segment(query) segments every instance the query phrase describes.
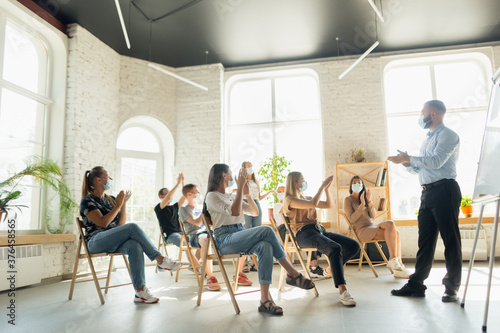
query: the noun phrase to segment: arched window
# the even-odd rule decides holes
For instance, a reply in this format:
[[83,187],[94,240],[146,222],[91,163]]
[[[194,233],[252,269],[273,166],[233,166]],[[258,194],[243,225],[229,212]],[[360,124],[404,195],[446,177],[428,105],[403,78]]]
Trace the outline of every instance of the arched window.
[[[457,167],[457,178],[463,195],[472,196],[483,133],[485,125],[489,96],[489,79],[491,75],[491,62],[483,52],[465,53],[417,57],[392,61],[385,67],[384,74],[385,104],[388,126],[389,155],[397,154],[398,149],[418,156],[420,146],[427,132],[416,125],[424,102],[433,99],[443,100],[447,108],[444,124],[460,136],[460,155]],[[415,219],[420,203],[420,188],[417,177],[408,173],[403,167],[392,167],[390,184],[391,194],[392,216],[397,219]]]
[[173,166],[173,139],[168,129],[157,119],[145,116],[139,116],[127,120],[121,127],[116,145],[117,151],[117,189],[129,190],[133,193],[127,204],[127,221],[139,223],[154,243],[157,241],[157,221],[154,208],[159,199],[157,194],[160,188],[167,186],[170,182],[165,180],[172,178],[171,173]]
[[[226,159],[234,173],[240,168],[243,161],[250,161],[254,166],[256,172],[261,162],[275,153],[292,161],[291,170],[300,170],[309,183],[309,189],[316,189],[320,186],[324,172],[322,128],[319,89],[319,81],[316,73],[309,69],[295,69],[260,73],[235,75],[228,80],[226,87],[226,97],[227,107],[225,117],[226,140],[225,144],[226,152]],[[263,221],[267,215],[267,210],[263,209]]]
[[[47,143],[46,138],[48,131],[47,119],[50,107],[53,102],[50,98],[47,87],[51,78],[47,75],[49,53],[43,37],[33,32],[28,25],[21,25],[6,13],[0,12],[0,166],[0,181],[5,179],[10,175],[25,168],[25,163],[28,158],[34,155],[45,156]],[[16,224],[16,230],[40,230],[42,215],[42,188],[30,179],[24,179],[21,188],[22,196],[14,204],[23,205],[30,208],[21,209],[17,215]],[[6,230],[6,223],[0,223],[0,230]]]

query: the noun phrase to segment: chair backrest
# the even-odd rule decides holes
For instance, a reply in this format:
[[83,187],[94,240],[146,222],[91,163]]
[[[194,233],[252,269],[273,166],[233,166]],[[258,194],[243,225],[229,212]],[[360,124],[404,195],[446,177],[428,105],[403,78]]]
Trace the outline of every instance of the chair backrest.
[[278,232],[277,225],[277,224],[273,216],[271,215],[269,215],[269,219],[272,227],[275,231],[276,232]]
[[214,251],[217,251],[217,253],[220,257],[220,253],[215,241],[212,230],[213,226],[213,224],[210,217],[209,217],[202,213],[202,219],[206,228],[206,230],[209,236],[209,242],[210,242],[212,246]]
[[361,242],[357,233],[352,223],[349,219],[345,213],[342,213],[342,214],[344,217],[350,228],[350,232],[351,230],[354,235],[357,242],[358,240],[358,243],[364,243],[366,242]]
[[284,224],[286,228],[287,232],[285,236],[285,240],[284,243],[285,245],[288,244],[288,240],[289,240],[293,243],[291,244],[298,249],[296,250],[300,250],[300,246],[299,246],[294,233],[293,232],[290,225],[290,219],[283,213],[281,213],[281,215],[284,221]]
[[82,220],[78,217],[76,217],[76,221],[77,225],[80,235],[80,241],[83,246],[85,250],[86,254],[90,254],[89,250],[88,249],[85,237],[85,228]]

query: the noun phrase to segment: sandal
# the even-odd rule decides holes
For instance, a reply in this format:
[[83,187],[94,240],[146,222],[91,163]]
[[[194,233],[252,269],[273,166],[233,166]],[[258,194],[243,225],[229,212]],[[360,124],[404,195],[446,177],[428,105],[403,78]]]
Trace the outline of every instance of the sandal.
[[250,271],[257,272],[257,269],[255,265],[253,263],[250,267]]
[[286,283],[289,285],[295,286],[305,290],[311,289],[315,287],[314,283],[309,279],[305,278],[301,273],[297,277],[293,277],[288,274],[287,273]]
[[250,270],[248,264],[245,264],[242,269],[242,272],[245,273],[249,273]]
[[[260,306],[258,307],[258,311],[261,312],[268,313],[274,315],[283,315],[283,309],[275,304],[274,303],[272,300],[268,300],[264,302],[260,301]],[[269,303],[269,307],[265,305]],[[280,310],[281,310],[281,312],[277,312]]]

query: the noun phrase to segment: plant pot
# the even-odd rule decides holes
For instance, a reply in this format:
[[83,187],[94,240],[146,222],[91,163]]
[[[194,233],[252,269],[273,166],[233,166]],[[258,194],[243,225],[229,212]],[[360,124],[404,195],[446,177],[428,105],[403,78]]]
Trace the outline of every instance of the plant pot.
[[364,154],[359,154],[354,156],[355,162],[359,163],[360,162],[364,162],[365,160]]
[[462,206],[461,208],[462,212],[465,216],[466,217],[468,218],[472,216],[473,211],[473,207],[471,206]]

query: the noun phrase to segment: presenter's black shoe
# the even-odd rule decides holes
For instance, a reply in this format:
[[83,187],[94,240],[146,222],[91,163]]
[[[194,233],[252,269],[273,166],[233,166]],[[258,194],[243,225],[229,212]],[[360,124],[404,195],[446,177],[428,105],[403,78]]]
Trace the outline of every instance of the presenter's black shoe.
[[425,291],[417,291],[406,284],[400,289],[392,289],[391,294],[395,296],[412,297],[425,297]]
[[458,301],[458,296],[457,291],[456,291],[452,289],[446,288],[445,292],[442,297],[442,302],[454,302]]

